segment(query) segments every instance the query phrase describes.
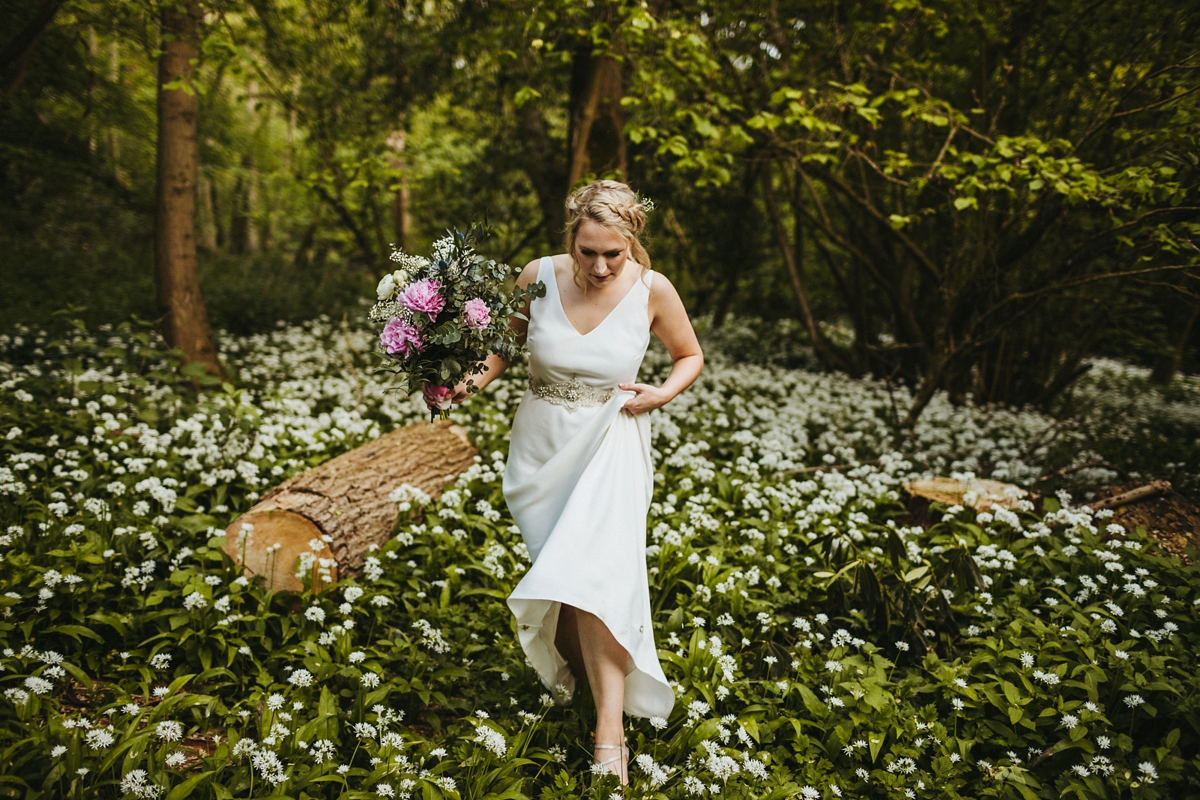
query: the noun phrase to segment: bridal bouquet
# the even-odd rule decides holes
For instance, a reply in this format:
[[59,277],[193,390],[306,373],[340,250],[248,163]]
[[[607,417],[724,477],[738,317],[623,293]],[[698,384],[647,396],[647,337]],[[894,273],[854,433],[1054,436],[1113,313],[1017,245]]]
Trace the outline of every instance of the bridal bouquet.
[[516,271],[510,266],[477,255],[473,246],[486,235],[486,229],[474,224],[466,233],[454,230],[434,243],[430,258],[408,254],[394,248],[390,258],[398,267],[383,277],[377,288],[378,301],[368,314],[371,321],[382,326],[379,338],[380,351],[386,363],[382,369],[405,376],[410,394],[422,390],[434,416],[448,419],[453,387],[465,379],[470,391],[475,391],[470,376],[483,372],[483,360],[494,353],[511,362],[522,350],[509,323],[531,297],[541,297],[546,290],[539,281],[525,290],[510,285]]

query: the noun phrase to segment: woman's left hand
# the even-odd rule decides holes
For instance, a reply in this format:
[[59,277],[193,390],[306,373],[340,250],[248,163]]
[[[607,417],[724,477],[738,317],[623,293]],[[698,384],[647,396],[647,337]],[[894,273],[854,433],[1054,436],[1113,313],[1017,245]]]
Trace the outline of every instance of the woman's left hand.
[[636,396],[627,401],[622,410],[632,416],[649,412],[661,407],[670,401],[671,397],[659,387],[646,384],[634,383],[617,384],[620,390],[634,392]]

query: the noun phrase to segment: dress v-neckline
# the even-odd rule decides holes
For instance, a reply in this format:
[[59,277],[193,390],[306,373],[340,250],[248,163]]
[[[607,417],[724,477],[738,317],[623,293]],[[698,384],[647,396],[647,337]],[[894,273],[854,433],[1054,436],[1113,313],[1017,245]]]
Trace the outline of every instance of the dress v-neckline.
[[550,259],[551,269],[555,287],[555,293],[558,300],[558,307],[569,327],[581,338],[585,338],[593,333],[605,323],[624,303],[633,292],[639,279],[636,279],[618,302],[605,316],[600,322],[586,333],[581,333],[570,319],[562,300],[562,296],[557,277],[557,272],[552,259]]

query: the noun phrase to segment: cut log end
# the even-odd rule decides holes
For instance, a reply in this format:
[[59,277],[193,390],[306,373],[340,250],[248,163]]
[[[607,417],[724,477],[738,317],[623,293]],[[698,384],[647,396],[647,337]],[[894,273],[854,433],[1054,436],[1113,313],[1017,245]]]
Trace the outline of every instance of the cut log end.
[[328,543],[323,540],[323,532],[313,521],[298,513],[279,509],[251,511],[237,519],[226,532],[225,552],[246,572],[263,577],[268,588],[277,591],[302,591],[306,577],[314,590],[336,582],[338,578],[337,564]]

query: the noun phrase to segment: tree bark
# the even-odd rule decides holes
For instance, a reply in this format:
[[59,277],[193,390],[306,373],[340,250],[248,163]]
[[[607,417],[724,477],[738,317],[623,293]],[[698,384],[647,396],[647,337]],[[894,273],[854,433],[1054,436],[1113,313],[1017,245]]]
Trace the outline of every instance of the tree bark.
[[[258,192],[259,184],[254,143],[258,138],[258,133],[267,122],[265,117],[254,124],[257,133],[251,140],[248,150],[243,159],[243,164],[246,170],[246,183],[244,213],[245,217],[245,252],[251,254],[261,252],[261,236],[255,221],[255,213],[259,206]],[[257,82],[252,79],[247,84],[246,111],[249,119],[254,121],[258,106],[257,96],[258,90]]]
[[212,176],[206,183],[208,202],[212,212],[212,221],[216,245],[216,249],[226,249],[228,245],[228,238],[222,217],[222,209],[216,176]]
[[1170,313],[1168,331],[1174,334],[1174,340],[1171,344],[1171,350],[1158,358],[1152,370],[1150,378],[1151,382],[1161,386],[1169,386],[1177,373],[1194,325],[1200,314],[1200,304],[1195,304],[1190,309],[1179,314]]
[[621,101],[624,95],[624,79],[619,61],[610,54],[597,54],[590,48],[578,50],[575,56],[571,86],[571,108],[569,144],[568,190],[590,174],[600,175],[617,171],[623,178],[628,175],[628,157],[624,129],[624,115]]
[[764,195],[771,218],[776,239],[782,254],[786,268],[800,307],[802,320],[813,344],[816,355],[825,366],[830,369],[851,372],[846,361],[822,332],[811,309],[806,288],[788,238],[773,187],[771,170],[767,167],[762,174]]
[[715,295],[712,323],[712,328],[717,331],[722,327],[737,298],[739,285],[746,272],[745,265],[752,252],[752,243],[759,222],[754,212],[759,170],[759,165],[751,160],[746,166],[741,177],[740,190],[733,201],[740,212],[735,215],[729,229],[729,247],[723,252],[722,263],[723,279],[718,285],[715,277],[713,291]]
[[[227,529],[225,551],[248,570],[264,576],[275,590],[301,588],[301,580],[295,575],[297,558],[304,552],[337,561],[331,580],[361,571],[370,545],[382,545],[392,536],[399,517],[398,505],[388,495],[403,484],[413,485],[435,498],[475,461],[477,450],[467,441],[464,430],[446,421],[434,424],[418,423],[385,435],[292,478],[267,492],[254,506]],[[239,535],[248,522],[252,527],[247,541],[239,541]]]
[[200,183],[200,205],[202,212],[199,216],[198,226],[199,230],[199,246],[210,252],[216,251],[219,245],[218,225],[216,218],[215,190],[211,176],[205,176]]
[[561,149],[550,137],[545,120],[533,103],[528,103],[519,112],[518,131],[522,140],[519,150],[523,159],[523,168],[536,194],[543,217],[543,227],[547,243],[552,248],[562,247],[565,228],[565,214],[564,203],[568,186]]
[[408,180],[408,164],[405,152],[406,146],[406,131],[401,128],[392,133],[387,142],[395,154],[388,165],[399,173],[398,184],[392,196],[391,208],[393,233],[396,245],[407,252],[413,247],[412,230],[411,195]]
[[248,211],[248,195],[246,175],[247,161],[243,159],[243,170],[237,174],[231,196],[231,206],[229,236],[229,253],[237,255],[249,253],[249,235],[250,223]]
[[203,363],[210,374],[221,374],[212,338],[211,329],[199,282],[195,225],[198,166],[197,131],[198,99],[191,83],[194,61],[198,59],[201,10],[195,0],[182,0],[181,4],[163,7],[161,21],[163,41],[158,73],[158,119],[155,254],[157,297],[164,335],[169,345],[182,351],[187,361]]

